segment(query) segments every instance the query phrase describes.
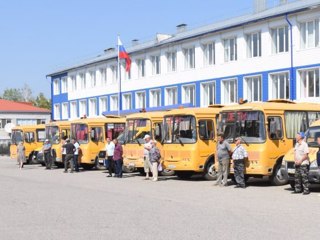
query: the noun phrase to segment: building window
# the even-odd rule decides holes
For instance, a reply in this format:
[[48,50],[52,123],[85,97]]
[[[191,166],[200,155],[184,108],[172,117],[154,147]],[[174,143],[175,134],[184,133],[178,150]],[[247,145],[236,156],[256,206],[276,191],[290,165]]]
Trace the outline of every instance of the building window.
[[92,98],[90,99],[89,100],[89,116],[96,116],[97,114],[97,100],[96,98]]
[[144,77],[145,77],[145,59],[139,59],[137,60],[138,70],[138,76],[139,78]]
[[123,94],[123,110],[131,110],[132,108],[132,95],[131,93],[129,94]]
[[146,93],[144,92],[137,92],[136,95],[136,101],[135,99],[136,108],[146,108]]
[[63,77],[61,80],[61,93],[67,93],[68,89],[67,81],[67,77]]
[[169,88],[166,88],[166,90],[165,105],[173,105],[178,104],[177,97],[177,87],[173,87]]
[[99,71],[100,77],[100,81],[102,86],[107,86],[107,80],[106,69],[104,68],[100,68]]
[[124,64],[121,64],[121,77],[124,76],[124,80],[130,80],[131,78],[131,67],[127,73],[126,68],[126,63],[122,63]]
[[6,125],[6,124],[11,123],[11,119],[0,119],[0,129],[4,129]]
[[185,69],[191,69],[195,68],[195,49],[196,48],[193,47],[189,48],[183,49],[184,58],[185,62]]
[[161,90],[159,89],[154,89],[156,90],[151,90],[150,93],[150,107],[160,107],[161,105]]
[[151,56],[152,69],[152,73],[153,75],[160,74],[160,56]]
[[301,47],[302,49],[307,48],[319,47],[319,19],[316,19],[316,20],[305,22],[300,24],[300,29],[301,43]]
[[317,69],[311,69],[300,71],[299,70],[300,75],[301,93],[301,97],[319,97],[320,95],[320,91],[319,72],[319,68],[315,68]]
[[281,27],[273,29],[271,31],[272,38],[273,50],[274,53],[288,52],[289,46],[289,41],[288,26],[283,26],[285,27]]
[[214,65],[215,63],[215,42],[211,42],[211,43],[204,44],[203,46],[204,58],[204,62],[205,66]]
[[186,85],[188,86],[183,86],[183,92],[182,103],[189,103],[193,105],[194,107],[195,105],[195,85]]
[[204,83],[200,85],[202,86],[201,93],[201,106],[203,107],[207,107],[209,105],[215,104],[215,84],[214,82],[210,82],[208,83]]
[[102,113],[106,111],[108,111],[108,104],[107,97],[100,97],[99,102],[99,107],[100,113]]
[[169,52],[165,55],[167,55],[167,71],[169,72],[173,72],[177,70],[177,56],[176,52]]
[[79,89],[83,90],[86,89],[87,85],[86,84],[85,74],[84,73],[80,73],[79,76],[80,82],[80,86],[81,88]]
[[224,46],[224,56],[225,62],[234,61],[238,60],[237,59],[237,39],[236,37],[234,38],[225,39],[223,40]]
[[116,95],[114,95],[110,97],[110,110],[113,111],[117,111],[119,107],[118,96]]
[[79,103],[79,113],[80,117],[84,117],[82,116],[87,115],[87,100],[80,100]]
[[60,104],[54,104],[54,120],[60,120]]
[[222,103],[225,104],[236,103],[237,101],[237,80],[235,79],[231,79],[229,80],[224,80],[222,83]]
[[70,118],[77,118],[78,116],[77,106],[77,102],[75,101],[71,102],[70,103]]
[[77,84],[76,77],[74,76],[70,76],[71,86],[72,90],[70,91],[76,91],[77,89]]
[[288,71],[283,73],[272,74],[270,75],[271,81],[271,85],[270,98],[273,99],[289,99],[290,87],[289,79],[289,75]]
[[248,58],[259,57],[261,56],[261,33],[259,32],[255,32],[257,33],[252,33],[247,35],[246,40],[247,38],[247,54]]
[[58,79],[54,79],[53,82],[53,94],[56,95],[60,94],[60,80]]
[[96,86],[96,72],[95,71],[90,71],[89,73],[90,79],[89,83],[90,81],[90,86],[91,88],[95,88]]
[[113,66],[110,66],[111,73],[112,79],[112,83],[117,83],[117,67]]
[[67,116],[69,115],[68,111],[69,113],[68,104],[66,101],[66,103],[62,103],[62,119],[66,119],[70,118]]
[[244,83],[244,98],[251,102],[254,101],[261,101],[262,97],[262,91],[261,76],[256,76],[252,77],[246,77]]

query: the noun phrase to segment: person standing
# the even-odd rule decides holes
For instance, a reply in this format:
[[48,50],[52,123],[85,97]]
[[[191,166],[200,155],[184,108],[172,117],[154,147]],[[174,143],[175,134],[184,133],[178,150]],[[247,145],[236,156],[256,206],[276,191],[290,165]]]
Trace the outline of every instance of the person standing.
[[237,186],[236,184],[235,188],[243,188],[247,187],[245,185],[244,173],[245,169],[245,158],[249,157],[248,156],[247,152],[243,146],[241,144],[241,137],[237,137],[236,139],[235,137],[235,142],[236,146],[234,150],[232,155],[234,170],[234,175]]
[[79,161],[78,163],[79,151],[80,145],[76,139],[74,137],[72,140],[73,146],[74,144],[75,149],[73,157],[73,162],[75,170],[75,172],[79,172]]
[[300,132],[296,134],[296,142],[297,142],[294,149],[295,171],[295,189],[293,193],[302,193],[302,191],[304,195],[306,195],[310,193],[309,188],[309,182],[308,178],[309,172],[309,159],[308,155],[309,153],[309,149],[307,144],[304,140],[305,135],[304,132]]
[[107,177],[112,177],[112,170],[114,167],[114,163],[113,158],[115,146],[114,142],[108,137],[107,138],[107,142],[106,146],[107,158],[105,162],[106,169],[108,169],[108,173]]
[[116,171],[115,172],[115,176],[113,177],[117,177],[122,178],[122,173],[123,157],[122,159],[123,154],[123,150],[121,145],[116,138],[115,140],[114,138],[113,142],[115,146],[114,150],[113,159],[113,160],[115,164]]
[[64,173],[67,173],[68,171],[68,165],[70,162],[70,173],[73,173],[74,169],[73,159],[75,150],[75,146],[71,143],[69,139],[66,139],[66,142],[62,147],[65,149],[66,153],[64,164],[64,169],[65,167]]
[[23,142],[19,142],[17,148],[17,160],[19,164],[19,168],[22,169],[24,165],[25,161],[26,163],[25,150],[25,145],[24,147]]
[[158,165],[160,161],[161,157],[160,151],[156,145],[156,142],[151,140],[150,142],[152,147],[151,148],[149,151],[150,153],[150,162],[152,167],[152,171],[153,179],[152,181],[158,181]]
[[217,152],[216,156],[219,164],[218,167],[218,173],[217,180],[215,184],[217,186],[227,186],[227,182],[228,178],[230,161],[231,149],[230,145],[225,139],[223,134],[219,134],[218,137]]
[[49,170],[52,168],[52,164],[51,147],[52,147],[51,144],[47,138],[44,143],[43,148],[44,159],[46,167],[46,168],[44,169]]
[[144,137],[145,144],[144,145],[144,170],[146,174],[145,180],[148,180],[149,178],[149,172],[151,171],[152,167],[150,161],[150,156],[149,152],[152,147],[151,142],[150,143],[151,138],[150,135],[146,134]]
[[61,143],[62,149],[61,147],[62,159],[62,163],[66,162],[65,161],[66,153],[66,148],[62,147],[66,144],[67,144],[66,140],[69,138],[65,137],[64,137],[60,140],[63,141]]

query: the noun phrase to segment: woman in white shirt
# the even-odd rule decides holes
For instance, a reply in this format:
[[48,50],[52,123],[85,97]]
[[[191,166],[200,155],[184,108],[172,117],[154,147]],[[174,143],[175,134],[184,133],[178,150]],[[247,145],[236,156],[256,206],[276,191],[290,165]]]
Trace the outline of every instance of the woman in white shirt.
[[115,146],[113,142],[109,137],[105,140],[107,140],[106,148],[107,158],[105,161],[105,165],[107,170],[108,170],[109,174],[108,173],[107,177],[112,177],[112,171],[114,168],[114,164],[113,157]]

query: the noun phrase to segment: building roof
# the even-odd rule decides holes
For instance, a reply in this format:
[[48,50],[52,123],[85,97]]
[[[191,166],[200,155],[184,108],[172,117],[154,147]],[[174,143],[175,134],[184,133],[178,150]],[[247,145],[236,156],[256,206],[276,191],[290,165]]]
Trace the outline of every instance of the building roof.
[[[301,1],[297,1],[285,4],[259,12],[253,14],[249,14],[229,19],[193,29],[174,34],[170,37],[160,38],[133,46],[126,49],[129,54],[142,52],[144,50],[162,46],[189,39],[201,36],[207,34],[215,33],[253,23],[267,20],[273,18],[293,14],[295,13],[309,10],[314,9],[320,6],[319,0],[305,0]],[[48,76],[54,76],[60,74],[66,73],[68,71],[76,69],[85,66],[98,63],[105,62],[106,60],[117,59],[117,51],[112,51],[96,57],[68,67],[60,69],[47,75]]]
[[51,111],[47,109],[36,107],[31,104],[33,103],[25,102],[17,102],[1,99],[0,100],[0,113],[6,112],[7,113],[17,113],[15,112],[22,113],[51,113]]

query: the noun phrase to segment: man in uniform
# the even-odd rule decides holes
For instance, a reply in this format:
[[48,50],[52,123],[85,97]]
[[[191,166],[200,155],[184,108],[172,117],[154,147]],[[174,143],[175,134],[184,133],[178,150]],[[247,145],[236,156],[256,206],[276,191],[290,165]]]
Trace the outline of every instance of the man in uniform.
[[308,156],[309,150],[307,143],[304,140],[305,135],[304,132],[300,132],[296,134],[296,143],[294,151],[295,169],[295,189],[293,193],[303,193],[305,195],[309,194],[309,182],[308,178],[309,168],[309,160]]
[[51,145],[48,139],[46,139],[43,146],[43,150],[44,160],[46,167],[45,169],[51,169],[52,165],[51,149]]
[[233,152],[232,156],[234,169],[234,174],[235,180],[237,184],[235,187],[236,188],[245,188],[244,169],[245,171],[245,158],[249,157],[248,156],[247,152],[243,146],[241,144],[241,137],[237,137],[236,139],[235,137],[235,142],[236,146]]
[[68,167],[69,162],[71,166],[70,174],[74,172],[74,164],[73,160],[75,149],[76,151],[74,144],[70,142],[70,139],[66,139],[66,144],[65,144],[61,147],[64,148],[66,152],[66,154],[64,164],[64,168],[65,168],[64,172],[67,173]]

